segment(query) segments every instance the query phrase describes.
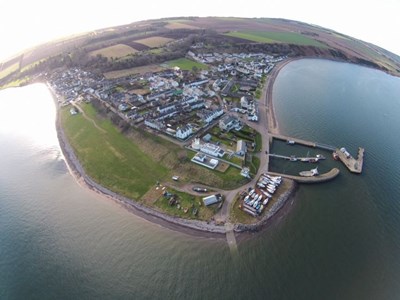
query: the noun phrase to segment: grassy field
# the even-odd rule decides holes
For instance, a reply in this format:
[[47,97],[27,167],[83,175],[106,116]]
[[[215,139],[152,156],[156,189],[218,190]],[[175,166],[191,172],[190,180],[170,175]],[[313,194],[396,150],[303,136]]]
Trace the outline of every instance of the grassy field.
[[118,44],[112,46],[106,47],[98,50],[92,51],[88,54],[91,56],[95,56],[99,54],[109,59],[113,57],[116,58],[124,57],[130,54],[133,54],[139,51],[127,45],[123,44]]
[[165,65],[170,68],[172,68],[176,66],[183,70],[187,70],[191,71],[193,67],[197,67],[198,69],[207,70],[208,68],[208,66],[204,64],[190,60],[186,58],[182,58],[178,59],[165,62],[163,65]]
[[194,182],[225,189],[234,188],[248,182],[245,178],[240,175],[240,170],[230,167],[224,173],[213,171],[190,162],[188,151],[158,136],[145,131],[133,130],[127,136],[122,134],[108,119],[104,119],[96,115],[94,108],[89,104],[80,104],[87,116],[101,128],[99,130],[90,120],[86,119],[80,114],[71,117],[68,106],[61,110],[61,120],[66,133],[71,144],[88,174],[96,181],[114,191],[133,199],[139,199],[148,192],[151,187],[157,182],[173,182],[170,176],[175,175],[181,176],[178,184],[183,185],[190,182]]
[[174,41],[174,39],[156,36],[155,37],[151,37],[138,40],[133,41],[147,46],[151,48],[155,48],[163,46],[168,43],[172,41]]
[[99,126],[106,132],[102,132],[80,114],[73,116],[70,115],[68,107],[62,109],[61,114],[62,125],[79,159],[86,171],[94,180],[116,192],[134,199],[138,199],[147,192],[152,185],[159,180],[165,179],[169,174],[169,170],[156,162],[116,129],[109,120],[102,120],[97,117],[93,107],[87,104],[81,104],[87,114]]
[[225,35],[240,38],[256,42],[265,43],[287,43],[301,45],[308,45],[320,47],[327,47],[321,43],[303,35],[297,33],[289,32],[274,32],[252,31],[236,31],[234,32],[230,32]]
[[[211,205],[210,207],[205,206],[202,201],[202,197],[190,195],[170,188],[163,190],[169,193],[174,194],[179,204],[171,205],[169,203],[169,197],[164,197],[161,192],[159,196],[154,202],[154,206],[160,209],[170,215],[177,216],[183,218],[189,219],[210,220],[214,216],[217,211],[218,204]],[[196,207],[198,213],[194,215],[193,211]]]
[[29,80],[29,77],[23,77],[25,78],[18,79],[8,83],[2,86],[0,86],[0,89],[4,89],[12,87],[18,87],[22,85],[22,84],[26,84]]
[[0,79],[1,79],[7,76],[15,71],[17,71],[19,68],[19,62],[13,64],[12,65],[5,69],[0,71]]

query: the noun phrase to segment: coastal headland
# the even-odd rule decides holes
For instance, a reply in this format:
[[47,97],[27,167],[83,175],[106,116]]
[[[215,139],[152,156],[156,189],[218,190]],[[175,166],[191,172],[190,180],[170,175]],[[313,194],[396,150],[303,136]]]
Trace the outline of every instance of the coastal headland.
[[[264,161],[260,166],[257,176],[245,186],[232,190],[219,190],[225,197],[224,205],[221,210],[216,214],[214,222],[208,222],[197,220],[192,220],[171,216],[148,207],[138,202],[116,193],[100,185],[87,175],[69,142],[61,125],[59,116],[60,111],[58,108],[58,116],[56,124],[59,141],[64,156],[69,169],[71,173],[81,185],[114,201],[135,214],[145,219],[171,229],[180,231],[191,234],[209,237],[224,237],[227,231],[224,225],[229,217],[229,210],[237,194],[248,187],[254,186],[255,182],[261,173],[268,170],[268,162]],[[260,115],[264,122],[257,123],[257,126],[266,128],[263,131],[263,149],[269,148],[269,142],[267,124],[273,124],[272,128],[274,132],[279,132],[279,128],[276,121],[276,117],[273,114],[273,103],[271,98],[274,78],[278,75],[280,69],[290,61],[279,63],[269,77],[262,91],[262,98],[260,102]],[[282,209],[288,201],[293,195],[296,188],[296,184],[293,180],[287,189],[277,200],[264,216],[257,222],[251,225],[239,224],[233,224],[235,233],[249,231],[257,231],[264,227],[280,209]],[[58,105],[58,98],[52,90],[55,101]],[[268,109],[264,109],[262,103],[268,104]],[[190,189],[183,188],[187,193]]]
[[[182,18],[157,21],[140,22],[140,30],[134,24],[100,32],[94,38],[89,35],[56,44],[49,44],[1,65],[0,83],[2,87],[40,82],[46,82],[58,106],[57,131],[61,147],[69,168],[80,184],[111,199],[144,218],[174,229],[215,236],[227,235],[228,242],[234,244],[234,233],[260,230],[283,208],[294,194],[298,183],[317,183],[332,179],[339,173],[336,168],[323,175],[307,171],[303,177],[269,172],[270,149],[275,139],[290,139],[280,135],[279,125],[275,115],[273,93],[274,82],[281,69],[293,60],[312,57],[355,63],[395,74],[399,64],[388,55],[383,57],[367,54],[375,51],[373,46],[354,40],[357,47],[349,49],[345,42],[351,38],[304,23],[273,20],[267,22],[245,19],[230,20],[222,18]],[[361,172],[363,154],[357,162],[343,151],[337,154],[349,169]],[[297,142],[313,147],[322,145],[290,138],[292,143]]]

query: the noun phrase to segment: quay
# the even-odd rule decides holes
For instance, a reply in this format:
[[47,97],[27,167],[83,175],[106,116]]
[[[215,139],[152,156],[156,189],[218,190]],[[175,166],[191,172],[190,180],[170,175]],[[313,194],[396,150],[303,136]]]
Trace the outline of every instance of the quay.
[[317,162],[320,160],[326,159],[326,158],[322,156],[310,157],[297,157],[293,155],[291,156],[287,156],[275,154],[270,153],[269,156],[270,157],[278,158],[293,161],[310,162]]
[[276,134],[270,133],[270,136],[273,138],[280,140],[286,141],[287,143],[291,143],[298,144],[310,147],[324,149],[322,150],[334,151],[338,148],[337,147],[325,144],[314,142],[308,141],[301,139],[285,136],[280,134]]
[[359,147],[358,151],[358,155],[357,159],[353,158],[343,147],[344,151],[337,149],[336,148],[335,153],[337,156],[350,171],[350,172],[359,174],[362,172],[363,164],[364,153],[365,149],[360,147]]
[[329,172],[315,176],[309,177],[296,176],[273,172],[268,172],[266,173],[272,176],[280,176],[286,178],[291,179],[299,183],[316,183],[325,182],[333,179],[340,173],[339,169],[335,168],[334,168],[329,171]]

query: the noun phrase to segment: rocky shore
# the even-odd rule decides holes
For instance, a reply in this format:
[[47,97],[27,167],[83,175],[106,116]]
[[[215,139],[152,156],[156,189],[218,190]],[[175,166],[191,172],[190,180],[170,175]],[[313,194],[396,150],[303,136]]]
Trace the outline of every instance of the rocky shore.
[[[105,197],[114,201],[133,213],[149,221],[174,230],[193,235],[205,237],[224,238],[226,233],[226,228],[222,225],[218,225],[213,222],[183,219],[178,217],[170,216],[145,206],[138,202],[118,194],[98,184],[88,176],[79,161],[65,134],[60,121],[57,97],[51,89],[57,108],[56,128],[60,146],[69,170],[79,184]],[[293,181],[291,186],[285,193],[280,196],[278,200],[263,217],[259,222],[250,225],[240,224],[235,224],[234,229],[235,233],[260,231],[273,217],[276,213],[284,207],[295,191],[296,185]],[[273,108],[272,93],[274,80],[282,67],[292,60],[278,64],[269,77],[267,84],[266,102],[268,109],[267,113],[268,117],[268,126],[274,133],[279,131]]]

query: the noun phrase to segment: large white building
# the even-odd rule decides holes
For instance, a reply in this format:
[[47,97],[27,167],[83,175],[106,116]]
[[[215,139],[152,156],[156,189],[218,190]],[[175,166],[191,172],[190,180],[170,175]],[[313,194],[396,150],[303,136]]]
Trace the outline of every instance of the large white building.
[[217,157],[223,157],[225,153],[225,151],[220,147],[216,145],[210,143],[206,143],[201,145],[200,146],[200,151],[207,154]]

